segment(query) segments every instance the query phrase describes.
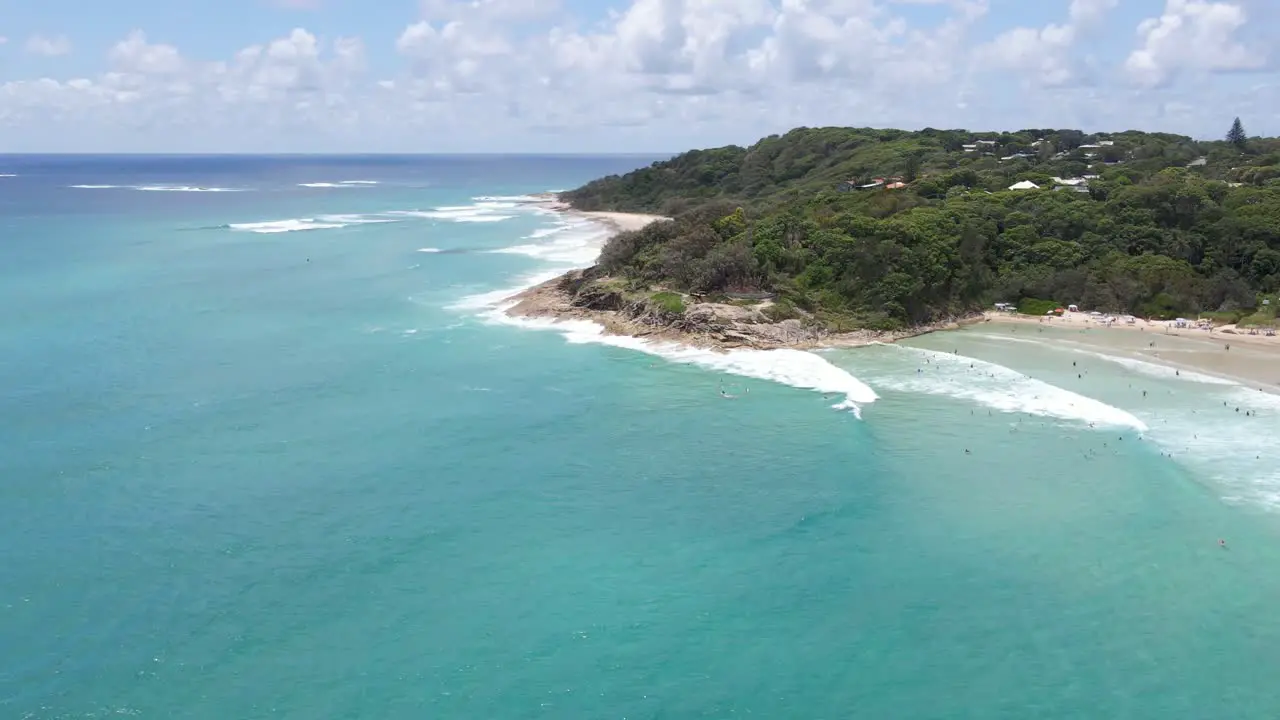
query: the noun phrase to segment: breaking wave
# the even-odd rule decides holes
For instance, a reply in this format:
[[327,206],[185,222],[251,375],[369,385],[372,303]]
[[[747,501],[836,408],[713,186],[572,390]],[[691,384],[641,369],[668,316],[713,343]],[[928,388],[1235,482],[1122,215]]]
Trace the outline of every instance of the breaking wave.
[[396,222],[392,219],[357,215],[327,215],[314,218],[299,218],[259,222],[228,224],[225,228],[237,231],[267,234],[342,228],[354,225]]
[[952,354],[898,345],[892,345],[900,351],[913,354],[919,361],[915,367],[896,367],[892,372],[872,380],[877,386],[902,392],[919,393],[963,399],[1003,412],[1022,413],[1068,421],[1114,427],[1126,427],[1141,431],[1147,430],[1147,425],[1134,415],[1122,409],[1030,377],[1002,365]]
[[1097,358],[1118,365],[1147,376],[1163,379],[1177,379],[1204,384],[1233,386],[1240,384],[1231,380],[1184,369],[1142,360],[1087,350],[1073,349],[1073,352]]
[[486,202],[491,203],[495,202],[500,203],[532,203],[545,201],[546,198],[528,195],[517,195],[513,196],[478,196],[471,199],[482,204]]
[[[601,344],[638,351],[673,362],[698,366],[718,372],[774,382],[798,388],[843,396],[832,408],[849,411],[859,416],[861,407],[878,399],[872,388],[817,354],[793,349],[716,351],[666,342],[654,342],[632,337],[606,334],[602,326],[590,321],[513,317],[506,312],[512,305],[512,296],[556,277],[571,268],[588,265],[594,261],[611,230],[590,220],[561,220],[555,226],[531,233],[525,240],[555,238],[549,242],[520,244],[490,252],[525,255],[545,261],[554,267],[525,277],[516,286],[465,297],[452,305],[451,309],[478,313],[486,322],[530,329],[556,331],[572,344]],[[480,201],[496,204],[510,202],[508,197]]]
[[336,182],[319,182],[299,183],[298,187],[318,189],[321,188],[354,188],[378,185],[379,181],[365,180],[345,180]]
[[102,190],[115,189],[154,192],[216,193],[245,192],[246,188],[207,187],[201,186],[171,185],[138,185],[130,186],[95,184],[77,184],[68,187],[75,189]]
[[[515,203],[503,201],[486,201],[466,206],[443,206],[427,210],[399,210],[362,214],[330,214],[309,218],[294,218],[255,222],[233,223],[218,228],[260,233],[274,233],[334,229],[357,225],[400,222],[415,219],[470,223],[475,222],[500,222],[514,217],[511,211],[519,206]],[[375,181],[345,181],[352,183],[371,183]],[[588,261],[594,260],[594,251]]]
[[550,242],[529,242],[488,251],[495,254],[515,254],[574,267],[588,266],[595,261],[608,234],[600,225],[588,220],[561,220],[551,227],[537,230],[522,239],[533,241],[550,239]]
[[842,400],[831,406],[836,410],[847,410],[861,418],[861,407],[876,401],[878,396],[873,389],[846,371],[837,367],[815,353],[795,349],[717,351],[673,343],[650,341],[635,337],[607,334],[602,326],[591,321],[514,317],[505,313],[511,303],[502,302],[511,295],[508,290],[469,297],[455,305],[459,309],[488,308],[482,315],[488,322],[538,330],[550,330],[560,333],[570,344],[600,344],[637,351],[677,363],[693,365],[728,374],[773,382],[797,388],[842,396]]

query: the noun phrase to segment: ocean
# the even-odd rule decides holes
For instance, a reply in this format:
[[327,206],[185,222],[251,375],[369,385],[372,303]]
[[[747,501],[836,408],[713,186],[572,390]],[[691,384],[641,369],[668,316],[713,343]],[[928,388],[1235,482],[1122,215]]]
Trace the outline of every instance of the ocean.
[[714,353],[601,336],[593,326],[509,320],[499,310],[510,291],[592,259],[606,231],[532,206],[525,196],[648,164],[640,157],[8,157],[0,161],[0,458],[0,718],[663,718],[1274,718],[1280,711],[1280,617],[1274,610],[1280,594],[1280,400],[1242,381],[1158,363],[1108,336],[988,324],[855,350]]

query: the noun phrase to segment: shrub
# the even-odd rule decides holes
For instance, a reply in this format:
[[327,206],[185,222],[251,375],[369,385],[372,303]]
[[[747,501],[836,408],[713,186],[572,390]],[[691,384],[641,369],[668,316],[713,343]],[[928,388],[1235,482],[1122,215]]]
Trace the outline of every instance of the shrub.
[[685,304],[682,296],[678,293],[666,291],[658,292],[651,296],[651,301],[663,311],[672,314],[682,314],[685,310]]
[[1044,300],[1033,298],[1024,298],[1018,302],[1017,308],[1019,313],[1030,315],[1042,316],[1061,306],[1056,301],[1050,300]]
[[781,322],[785,320],[800,318],[800,314],[795,306],[789,301],[784,299],[778,300],[767,306],[761,309],[761,313],[772,322]]

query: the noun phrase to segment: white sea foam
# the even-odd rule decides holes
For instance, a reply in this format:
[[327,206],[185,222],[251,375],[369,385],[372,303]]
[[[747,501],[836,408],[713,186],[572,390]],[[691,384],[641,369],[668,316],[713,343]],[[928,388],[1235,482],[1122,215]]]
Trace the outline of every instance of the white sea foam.
[[512,219],[514,215],[507,213],[496,212],[497,210],[515,208],[515,204],[508,203],[494,204],[479,204],[468,206],[443,206],[424,211],[420,210],[391,211],[384,214],[394,216],[470,223],[485,223],[500,222]]
[[[334,214],[322,215],[312,218],[297,218],[260,222],[228,224],[228,229],[263,233],[273,233],[340,228],[355,225],[399,222],[409,219],[445,220],[451,222],[499,222],[510,219],[515,216],[499,212],[515,206],[511,203],[492,202],[466,206],[447,206],[427,211],[415,210],[402,210],[365,214]],[[360,181],[371,183],[375,181]]]
[[[554,236],[556,240],[546,243],[527,243],[489,251],[498,254],[517,254],[557,263],[561,263],[574,267],[590,265],[599,255],[603,242],[607,237],[607,230],[593,225],[585,225],[572,232],[562,232]],[[536,233],[528,238],[535,239]]]
[[249,223],[232,223],[228,227],[233,230],[267,234],[341,228],[347,226],[343,223],[331,222],[324,222],[317,219],[302,218]]
[[723,373],[775,382],[803,389],[842,395],[843,399],[831,407],[850,411],[861,418],[861,406],[874,402],[878,397],[871,387],[814,353],[789,349],[765,350],[733,350],[724,353],[673,343],[654,342],[628,336],[606,334],[603,327],[590,321],[516,317],[506,314],[512,295],[558,276],[563,270],[556,270],[526,277],[519,286],[466,297],[453,305],[451,309],[477,311],[488,322],[530,329],[556,331],[572,344],[601,344],[638,351],[673,362],[695,365]]
[[[1163,379],[1178,379],[1190,382],[1217,385],[1238,385],[1235,381],[1181,368],[1119,355],[1114,355],[1087,349],[1080,343],[1068,340],[1060,342],[1070,347],[1072,352],[1097,358],[1121,366],[1138,373],[1152,377]],[[973,333],[969,337],[1006,342],[1040,345],[1049,348],[1050,343],[1034,339],[1020,338],[996,334]]]
[[1072,349],[1075,353],[1091,356],[1118,365],[1147,376],[1163,379],[1173,379],[1212,385],[1239,385],[1235,381],[1179,368],[1122,356],[1116,356],[1090,350]]
[[11,178],[19,176],[17,174],[3,173],[4,174],[0,174],[0,178]]
[[1103,426],[1126,427],[1145,432],[1147,425],[1128,411],[1024,375],[1012,369],[993,363],[947,353],[895,345],[900,351],[919,355],[918,367],[905,372],[903,368],[871,381],[881,387],[900,391],[951,397],[970,401],[1004,412],[1029,414]]
[[354,188],[370,186],[379,184],[378,181],[366,180],[345,180],[336,182],[317,182],[299,183],[297,187],[312,188],[338,189],[347,188]]
[[469,212],[478,209],[488,210],[501,209],[509,209],[518,207],[518,203],[506,201],[487,200],[485,201],[479,201],[471,205],[459,206],[441,206],[434,209],[443,212]]
[[126,189],[139,191],[156,192],[214,193],[241,192],[246,189],[243,188],[207,187],[198,186],[156,185],[125,186],[105,184],[76,184],[68,187],[75,189],[103,190],[108,189]]
[[427,247],[417,249],[417,252],[426,253],[439,253],[443,251],[439,248]]
[[541,202],[543,198],[527,195],[517,195],[515,196],[478,196],[471,199],[477,202],[524,203]]
[[528,239],[539,239],[552,236],[563,232],[575,226],[574,224],[565,222],[549,228],[544,228],[536,230],[528,236]]
[[843,399],[831,407],[849,411],[861,417],[860,407],[875,402],[877,396],[871,387],[814,353],[791,349],[761,350],[733,350],[722,352],[671,343],[654,342],[628,336],[606,334],[600,325],[586,321],[554,321],[545,319],[513,318],[502,313],[489,316],[508,324],[534,329],[549,329],[559,332],[572,344],[596,343],[638,351],[678,363],[695,365],[723,373],[775,382],[798,388],[843,395]]
[[973,333],[969,335],[975,338],[1006,342],[1040,345],[1044,345],[1044,343],[1038,340],[1008,336],[1009,335]]
[[150,185],[144,186],[133,186],[132,189],[151,192],[175,192],[208,193],[239,192],[244,190],[240,188],[211,187],[191,186]]
[[377,214],[371,214],[367,215],[359,214],[331,214],[319,216],[320,220],[326,222],[335,222],[349,224],[379,224],[399,222],[400,219]]
[[1280,455],[1269,437],[1273,428],[1280,426],[1280,396],[1241,386],[1216,386],[1194,390],[1189,393],[1155,394],[1149,397],[1143,416],[1151,427],[1146,436],[1157,444],[1177,462],[1194,470],[1198,476],[1211,479],[1224,490],[1228,502],[1247,502],[1280,511]]
[[344,228],[353,225],[376,224],[397,222],[397,219],[373,215],[336,214],[318,216],[314,218],[295,218],[269,221],[228,224],[227,229],[265,234]]
[[[791,349],[761,350],[733,350],[722,352],[672,343],[656,342],[628,336],[606,334],[603,327],[591,321],[512,317],[505,313],[506,305],[499,305],[483,315],[490,321],[529,329],[558,331],[570,344],[600,344],[637,351],[678,363],[695,365],[719,372],[768,381],[818,392],[843,395],[843,399],[832,406],[834,409],[847,410],[861,417],[860,407],[875,402],[877,396],[872,388],[815,353]],[[471,306],[500,299],[498,292],[471,298]]]

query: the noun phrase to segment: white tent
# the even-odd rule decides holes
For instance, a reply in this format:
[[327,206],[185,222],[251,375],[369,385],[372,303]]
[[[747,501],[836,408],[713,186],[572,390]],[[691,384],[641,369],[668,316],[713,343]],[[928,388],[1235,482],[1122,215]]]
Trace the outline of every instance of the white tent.
[[1020,190],[1039,189],[1038,185],[1028,180],[1025,180],[1009,186],[1008,190]]

